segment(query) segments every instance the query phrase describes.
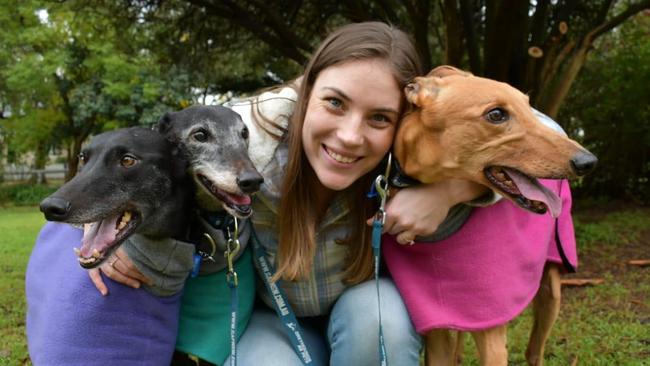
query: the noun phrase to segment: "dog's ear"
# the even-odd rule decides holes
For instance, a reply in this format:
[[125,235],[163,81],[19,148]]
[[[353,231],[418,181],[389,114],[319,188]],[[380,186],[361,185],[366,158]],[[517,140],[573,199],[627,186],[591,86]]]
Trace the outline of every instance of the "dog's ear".
[[441,78],[454,75],[457,76],[462,76],[467,77],[474,76],[470,73],[448,65],[442,65],[435,68],[427,74],[427,77],[439,77]]
[[171,143],[173,144],[172,153],[172,166],[173,174],[174,178],[179,178],[183,177],[187,174],[189,167],[189,160],[187,157],[187,155],[179,145]]
[[427,100],[434,100],[438,93],[439,87],[436,78],[423,77],[416,77],[414,82],[407,84],[404,90],[407,101],[413,105],[421,108],[425,106]]
[[166,135],[169,130],[171,127],[171,112],[167,112],[159,119],[158,123],[154,126],[154,130],[156,130],[163,135]]

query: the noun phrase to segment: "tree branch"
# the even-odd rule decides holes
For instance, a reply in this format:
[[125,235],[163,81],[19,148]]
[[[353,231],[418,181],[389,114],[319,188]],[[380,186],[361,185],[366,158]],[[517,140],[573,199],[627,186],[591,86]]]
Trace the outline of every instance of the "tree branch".
[[[305,63],[308,58],[299,50],[299,46],[287,39],[279,37],[268,30],[268,26],[264,23],[259,22],[260,17],[232,1],[221,1],[216,4],[210,1],[204,0],[188,0],[192,5],[204,7],[207,13],[230,21],[249,31],[256,37],[273,48],[278,50],[285,56],[301,65]],[[272,28],[270,30],[277,31]]]
[[[301,38],[296,35],[287,24],[278,14],[273,7],[269,6],[264,0],[259,1],[254,1],[266,16],[261,18],[265,24],[276,33],[282,39],[287,40],[304,51],[311,52],[311,46]],[[236,4],[236,1],[230,1],[231,4]]]
[[638,3],[629,6],[626,10],[615,16],[613,18],[597,27],[593,30],[589,32],[588,36],[592,42],[598,37],[614,28],[633,16],[645,9],[650,9],[650,0],[645,0]]
[[383,12],[386,19],[387,20],[392,24],[400,24],[401,22],[394,9],[395,9],[395,5],[386,0],[377,0],[376,2],[380,7]]

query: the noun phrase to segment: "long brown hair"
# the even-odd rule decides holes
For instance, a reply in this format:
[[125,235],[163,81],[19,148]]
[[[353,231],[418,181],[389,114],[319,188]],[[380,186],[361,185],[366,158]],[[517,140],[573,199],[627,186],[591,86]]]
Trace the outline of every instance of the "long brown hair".
[[[389,66],[401,89],[416,76],[422,74],[418,56],[412,42],[407,34],[387,24],[378,22],[365,22],[346,25],[336,30],[327,37],[313,55],[305,70],[298,94],[297,102],[291,121],[287,137],[289,156],[284,180],[282,185],[279,209],[278,269],[275,278],[281,277],[288,280],[295,280],[304,277],[310,272],[316,249],[315,235],[319,217],[316,211],[313,178],[315,173],[304,154],[302,140],[302,129],[312,88],[320,72],[331,66],[354,60],[367,59],[380,59]],[[348,245],[348,253],[344,271],[344,279],[351,283],[358,283],[370,277],[372,273],[372,254],[368,230],[365,220],[372,215],[372,203],[368,200],[363,204],[358,203],[363,200],[372,180],[378,173],[379,167],[359,179],[344,191],[351,210],[350,223],[352,231],[349,236],[341,239],[338,243]],[[400,103],[403,109],[405,100]]]

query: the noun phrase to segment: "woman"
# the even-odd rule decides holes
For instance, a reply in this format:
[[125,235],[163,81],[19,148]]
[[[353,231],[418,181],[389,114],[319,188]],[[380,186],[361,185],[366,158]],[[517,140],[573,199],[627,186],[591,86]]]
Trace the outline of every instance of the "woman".
[[[278,143],[271,161],[261,172],[266,181],[254,204],[253,223],[269,261],[276,264],[276,275],[302,325],[306,344],[316,365],[376,365],[380,362],[377,347],[377,302],[375,284],[371,281],[373,265],[369,231],[365,221],[374,214],[373,202],[364,198],[374,178],[385,168],[381,163],[389,151],[397,124],[406,107],[402,89],[411,79],[422,73],[415,49],[406,34],[383,23],[371,22],[347,25],[333,32],[315,52],[302,77],[293,114],[287,132]],[[410,242],[418,235],[432,234],[454,204],[472,199],[484,193],[485,188],[466,182],[446,182],[441,184],[400,191],[388,204],[386,228],[401,244]],[[240,365],[302,365],[285,335],[282,324],[271,308],[262,305],[255,309],[247,329],[238,344]],[[418,365],[420,340],[412,325],[399,295],[390,279],[381,278],[380,286],[384,333],[389,363],[396,365]],[[263,289],[260,294],[268,306],[272,303]],[[131,273],[131,277],[142,280],[141,276]],[[108,269],[109,278],[115,271]],[[129,260],[120,255],[120,261]]]

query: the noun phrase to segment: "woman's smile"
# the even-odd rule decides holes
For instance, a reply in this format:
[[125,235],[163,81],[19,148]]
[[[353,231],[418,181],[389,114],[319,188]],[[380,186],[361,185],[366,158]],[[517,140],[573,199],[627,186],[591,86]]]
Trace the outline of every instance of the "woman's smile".
[[323,149],[328,156],[338,163],[346,165],[350,165],[355,162],[361,159],[361,158],[348,153],[342,153],[337,152],[333,149],[323,144]]

